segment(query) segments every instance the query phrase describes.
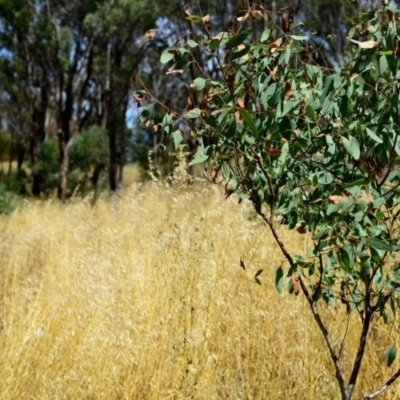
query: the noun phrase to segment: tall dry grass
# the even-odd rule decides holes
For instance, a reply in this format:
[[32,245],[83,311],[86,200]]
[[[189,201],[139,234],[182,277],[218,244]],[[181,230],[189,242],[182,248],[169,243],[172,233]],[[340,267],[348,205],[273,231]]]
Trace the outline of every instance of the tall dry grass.
[[[240,207],[232,197],[225,201],[217,188],[206,185],[187,188],[182,185],[168,186],[154,182],[146,186],[135,184],[120,198],[101,198],[93,207],[90,200],[72,200],[66,207],[54,202],[25,204],[7,219],[0,219],[0,399],[327,399],[338,399],[332,365],[322,338],[302,296],[278,295],[273,282],[274,272],[281,265],[282,257],[267,230],[244,203]],[[399,365],[386,369],[379,361],[387,345],[399,339],[394,325],[384,326],[378,323],[374,328],[355,398],[377,388]],[[328,310],[323,315],[329,326],[336,346],[340,347],[347,321],[343,310],[336,313]],[[355,315],[351,318],[347,341],[342,354],[345,369],[351,367],[357,342],[359,323]],[[307,246],[304,236],[281,229],[281,235],[291,251],[304,254]],[[399,385],[395,385],[382,399],[393,399],[399,396]],[[254,283],[254,274],[262,267],[261,286]],[[247,268],[242,270],[239,263],[241,256]],[[390,340],[384,339],[389,331]]]

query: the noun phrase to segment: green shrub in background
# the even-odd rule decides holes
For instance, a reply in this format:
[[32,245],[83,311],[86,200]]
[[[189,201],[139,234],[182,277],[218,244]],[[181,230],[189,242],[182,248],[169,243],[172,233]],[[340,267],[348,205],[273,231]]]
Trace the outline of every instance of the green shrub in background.
[[24,196],[29,194],[28,187],[30,179],[25,169],[21,168],[14,171],[13,171],[11,175],[7,181],[7,188],[14,193]]
[[17,207],[18,203],[17,197],[12,193],[6,190],[6,186],[4,184],[0,183],[0,215],[7,215],[11,213]]
[[11,156],[12,156],[12,137],[10,133],[2,131],[1,133],[0,131],[0,162],[2,162],[9,161]]
[[47,139],[41,144],[38,167],[38,171],[40,175],[41,184],[40,185],[42,192],[50,191],[57,188],[58,179],[59,159],[59,149],[58,145],[56,141],[52,139]]
[[76,139],[70,151],[70,169],[69,184],[72,189],[79,185],[85,189],[96,188],[101,181],[101,178],[106,176],[108,170],[109,160],[109,145],[107,132],[98,126],[94,125],[81,133]]

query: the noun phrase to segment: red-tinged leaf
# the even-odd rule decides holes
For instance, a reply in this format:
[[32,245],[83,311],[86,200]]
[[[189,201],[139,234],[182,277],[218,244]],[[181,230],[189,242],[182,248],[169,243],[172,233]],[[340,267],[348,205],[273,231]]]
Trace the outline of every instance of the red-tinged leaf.
[[201,108],[202,113],[201,114],[204,119],[207,115],[208,102],[206,98],[203,98]]
[[213,183],[216,183],[216,179],[218,175],[219,170],[219,166],[217,165],[216,165],[212,168],[211,175],[211,179]]
[[286,14],[283,14],[281,18],[282,31],[285,33],[289,32],[288,31],[287,17]]
[[266,150],[267,155],[274,157],[279,157],[281,155],[282,151],[279,149],[275,148],[265,147],[265,152]]
[[328,201],[330,204],[339,205],[341,201],[344,198],[341,196],[336,195],[332,195],[328,197]]
[[293,273],[291,277],[294,291],[294,292],[296,296],[298,295],[300,290],[300,286],[298,277],[294,274]]
[[187,99],[187,110],[189,111],[195,108],[193,100],[190,95]]
[[157,31],[156,29],[151,29],[147,31],[143,37],[139,45],[139,49],[140,48],[149,41],[156,35]]
[[142,93],[138,93],[140,94],[134,95],[134,100],[135,100],[138,107],[142,107],[143,104],[142,104],[145,99],[144,95]]
[[166,72],[167,76],[168,74],[179,73],[181,74],[185,71],[182,69],[175,69],[171,68]]
[[240,98],[239,97],[237,103],[239,107],[239,108],[244,109],[245,109],[245,105],[243,100]]
[[317,199],[310,201],[309,205],[310,204],[316,204],[322,202],[322,199],[321,198],[317,198]]
[[278,67],[278,65],[276,65],[273,70],[272,69],[269,73],[272,79],[275,81],[277,77]]
[[396,23],[395,16],[393,12],[394,11],[388,10],[388,15],[390,22],[391,22],[395,25],[393,26],[396,26]]
[[202,18],[203,23],[206,28],[214,27],[213,26],[213,25],[210,19],[210,15],[208,14]]
[[282,38],[277,39],[275,42],[274,42],[267,45],[267,47],[271,49],[271,53],[273,53],[275,52],[277,48],[281,47],[282,43]]
[[242,124],[243,122],[242,114],[238,111],[236,111],[235,114],[236,119],[239,124]]
[[294,96],[297,92],[296,90],[290,90],[285,93],[284,102],[286,103],[289,99],[290,101],[290,98]]
[[308,232],[308,230],[306,225],[303,221],[297,228],[296,231],[301,234],[304,234]]

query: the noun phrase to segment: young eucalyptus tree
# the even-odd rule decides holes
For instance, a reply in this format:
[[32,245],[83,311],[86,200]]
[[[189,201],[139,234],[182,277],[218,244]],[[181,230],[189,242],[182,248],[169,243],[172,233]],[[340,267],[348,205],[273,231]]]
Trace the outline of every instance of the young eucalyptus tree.
[[[206,175],[211,182],[225,186],[226,197],[236,192],[240,200],[247,198],[270,231],[286,262],[276,271],[275,280],[278,291],[282,292],[287,280],[289,293],[304,296],[324,339],[331,358],[339,392],[343,400],[352,398],[364,357],[372,322],[380,318],[385,322],[392,320],[399,306],[400,284],[399,240],[400,176],[397,160],[400,155],[400,134],[399,11],[382,0],[378,8],[361,14],[348,35],[351,52],[350,60],[344,68],[329,69],[316,62],[308,48],[309,35],[294,27],[295,9],[289,10],[282,16],[279,37],[273,36],[275,19],[267,21],[266,27],[259,40],[254,34],[252,21],[264,15],[258,8],[250,7],[229,30],[215,35],[210,33],[210,17],[187,13],[187,19],[198,24],[203,32],[179,41],[164,51],[160,60],[178,74],[197,60],[192,55],[193,49],[199,49],[210,61],[214,60],[219,66],[220,80],[211,77],[202,69],[189,87],[201,97],[200,107],[189,101],[185,110],[161,103],[145,90],[134,93],[139,104],[147,104],[141,115],[141,122],[166,138],[172,138],[177,146],[181,143],[184,129],[189,129],[198,142],[198,150],[191,164],[205,163]],[[359,316],[359,341],[350,370],[343,369],[343,355],[334,345],[331,334],[319,311],[321,307],[337,308],[344,305],[348,314],[355,313]],[[279,224],[311,236],[312,254],[292,254],[277,228]],[[370,400],[385,391],[400,375],[400,369],[393,372],[390,380],[363,397]],[[394,361],[397,349],[394,344],[383,354],[389,368]],[[246,21],[250,21],[250,29],[246,29]]]

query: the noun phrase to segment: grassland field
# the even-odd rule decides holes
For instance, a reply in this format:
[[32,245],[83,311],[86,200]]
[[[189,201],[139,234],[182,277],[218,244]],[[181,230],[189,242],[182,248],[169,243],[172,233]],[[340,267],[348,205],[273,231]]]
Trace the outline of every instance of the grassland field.
[[[274,283],[274,273],[280,265],[287,270],[287,265],[268,231],[246,203],[239,205],[233,196],[225,200],[221,191],[214,186],[200,183],[189,187],[183,183],[167,184],[155,181],[146,184],[132,183],[120,197],[103,196],[93,206],[90,198],[74,198],[65,206],[55,201],[23,202],[12,215],[0,219],[0,399],[197,399],[280,399],[317,400],[338,398],[333,366],[320,333],[303,297],[277,293]],[[396,318],[387,326],[379,322],[374,325],[354,398],[358,399],[381,386],[400,366],[397,361],[390,369],[379,363],[388,344],[399,343],[398,322]],[[320,310],[331,332],[336,347],[340,348],[347,324],[345,309],[337,311],[321,306]],[[347,339],[341,356],[345,371],[352,365],[358,341],[359,321],[355,314],[350,317]],[[280,233],[291,252],[308,255],[308,236],[280,228]],[[400,399],[400,383],[394,385],[380,399]],[[254,274],[261,269],[260,285],[255,283]],[[246,270],[240,268],[240,258],[245,262]]]

